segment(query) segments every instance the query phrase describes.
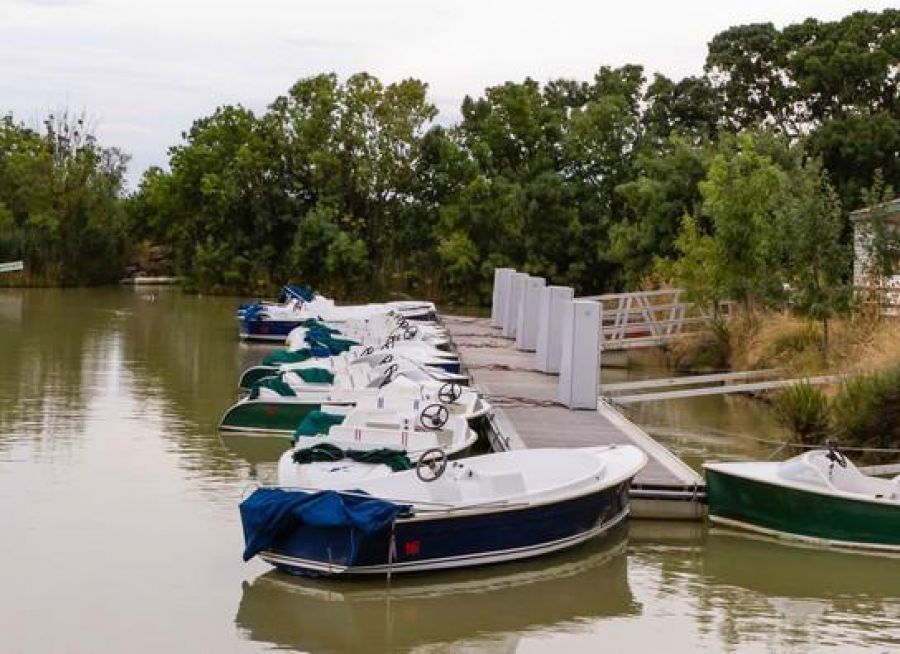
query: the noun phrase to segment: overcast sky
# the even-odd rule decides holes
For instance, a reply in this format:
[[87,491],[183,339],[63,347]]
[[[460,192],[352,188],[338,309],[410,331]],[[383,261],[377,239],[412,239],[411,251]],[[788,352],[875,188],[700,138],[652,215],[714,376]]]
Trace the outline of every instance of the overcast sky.
[[710,37],[731,25],[770,21],[780,26],[807,18],[834,19],[860,9],[881,10],[892,2],[854,2],[846,0],[702,0],[688,1],[460,0],[437,2],[425,0],[254,0],[0,0],[0,113],[12,111],[17,118],[34,125],[42,114],[65,106],[88,111],[104,144],[120,146],[133,156],[129,178],[135,181],[147,166],[166,164],[166,150],[195,119],[223,103],[239,103],[259,111],[298,78],[332,70],[343,76],[365,69],[386,82],[412,76],[427,81],[444,123],[456,120],[463,95],[480,93],[485,86],[530,76],[542,80],[558,77],[588,79],[599,66],[638,63],[672,77],[700,73]]

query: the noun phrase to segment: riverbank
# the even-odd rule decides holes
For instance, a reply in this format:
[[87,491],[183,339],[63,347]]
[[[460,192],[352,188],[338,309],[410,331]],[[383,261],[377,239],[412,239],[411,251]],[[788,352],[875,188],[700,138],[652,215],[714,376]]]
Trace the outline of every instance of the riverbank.
[[778,420],[787,429],[788,441],[801,446],[821,445],[830,440],[856,452],[857,458],[868,461],[896,460],[900,451],[900,330],[900,320],[865,311],[831,320],[827,325],[784,312],[757,312],[751,315],[736,315],[710,332],[687,337],[670,348],[666,358],[679,370],[707,369],[711,365],[720,371],[779,370],[783,377],[800,379],[822,375],[837,375],[843,380],[838,383],[816,387],[803,383],[782,390],[757,392],[754,397],[771,405]]

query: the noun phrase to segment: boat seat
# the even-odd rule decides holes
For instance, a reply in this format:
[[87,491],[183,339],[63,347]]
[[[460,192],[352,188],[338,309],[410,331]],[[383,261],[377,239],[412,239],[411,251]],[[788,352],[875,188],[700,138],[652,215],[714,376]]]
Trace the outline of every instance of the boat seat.
[[364,366],[353,366],[348,369],[349,388],[353,388],[355,389],[367,387],[371,380],[371,376],[369,370]]
[[479,473],[478,477],[492,494],[501,497],[520,495],[525,493],[527,489],[525,482],[524,476],[521,472],[513,471],[508,472]]
[[445,442],[452,442],[452,434],[448,432],[444,433],[427,431],[400,431],[396,429],[382,429],[357,425],[342,425],[331,426],[329,433],[330,438],[351,443],[356,442],[402,450],[414,450],[419,451],[440,446]]
[[454,504],[462,501],[462,491],[456,479],[448,478],[446,475],[427,485],[429,497],[431,501],[444,504]]

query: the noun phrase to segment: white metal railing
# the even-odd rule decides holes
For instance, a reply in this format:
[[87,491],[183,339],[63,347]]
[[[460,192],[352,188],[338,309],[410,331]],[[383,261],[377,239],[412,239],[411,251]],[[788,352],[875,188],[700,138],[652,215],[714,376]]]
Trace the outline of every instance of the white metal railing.
[[[695,333],[709,329],[714,317],[713,312],[706,307],[682,300],[684,289],[664,289],[662,290],[607,294],[578,298],[599,302],[603,308],[601,329],[602,349],[607,351],[656,346],[668,343],[687,333]],[[720,314],[730,315],[731,303],[723,302],[718,307]]]

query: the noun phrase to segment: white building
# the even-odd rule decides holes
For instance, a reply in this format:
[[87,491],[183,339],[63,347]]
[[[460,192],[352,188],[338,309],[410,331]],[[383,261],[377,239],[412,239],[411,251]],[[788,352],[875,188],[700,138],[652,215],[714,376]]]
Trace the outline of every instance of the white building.
[[[878,288],[889,289],[886,295],[886,302],[896,309],[889,312],[894,315],[900,307],[900,270],[895,271],[893,275],[880,279],[871,269],[869,259],[870,245],[872,238],[871,216],[872,211],[868,208],[855,211],[850,214],[854,232],[854,258],[853,279],[855,288]],[[878,206],[875,209],[882,214],[886,223],[900,232],[900,197]]]

